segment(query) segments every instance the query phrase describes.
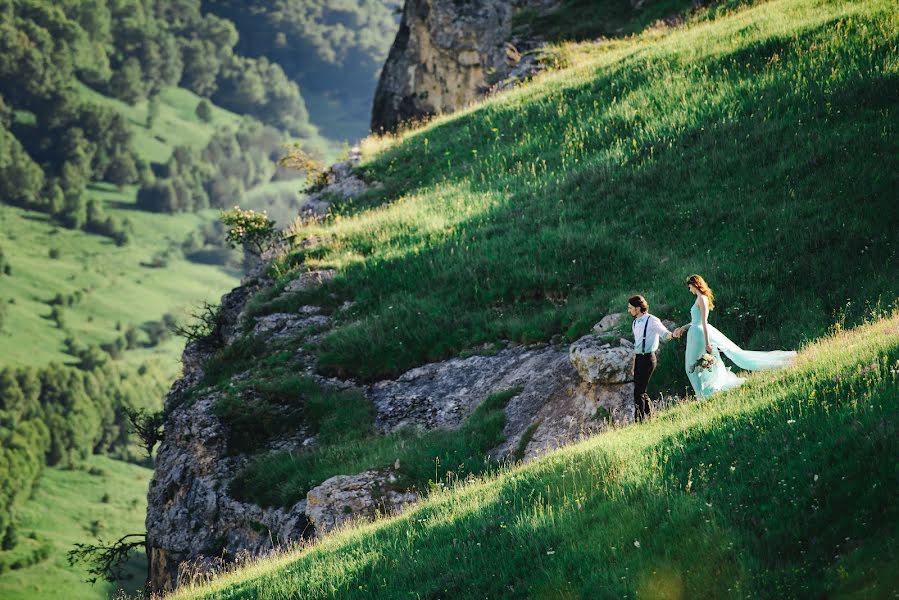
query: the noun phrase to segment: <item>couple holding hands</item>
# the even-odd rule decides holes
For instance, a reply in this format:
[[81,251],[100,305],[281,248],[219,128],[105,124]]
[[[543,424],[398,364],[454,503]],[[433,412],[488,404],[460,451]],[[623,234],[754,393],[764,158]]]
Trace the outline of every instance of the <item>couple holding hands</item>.
[[687,334],[685,356],[685,370],[697,397],[704,398],[716,392],[736,387],[746,381],[732,372],[721,360],[722,351],[738,367],[744,370],[765,370],[788,366],[797,353],[790,351],[776,351],[764,352],[743,350],[708,322],[709,312],[714,309],[714,295],[701,275],[693,274],[685,281],[687,288],[696,298],[690,310],[691,321],[673,331],[669,331],[658,318],[649,313],[649,306],[643,296],[637,295],[628,299],[628,312],[635,319],[632,325],[634,337],[634,359],[633,364],[635,421],[640,421],[651,415],[651,403],[646,391],[649,380],[656,366],[656,354],[660,340],[668,341]]

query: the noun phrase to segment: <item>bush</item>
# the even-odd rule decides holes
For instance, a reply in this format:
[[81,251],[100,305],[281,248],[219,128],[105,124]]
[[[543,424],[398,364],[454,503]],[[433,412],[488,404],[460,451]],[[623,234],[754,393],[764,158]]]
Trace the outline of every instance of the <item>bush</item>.
[[221,219],[227,229],[226,240],[232,248],[244,247],[260,255],[275,235],[275,223],[267,217],[265,211],[258,213],[251,209],[243,210],[236,206],[231,210],[221,212]]
[[8,551],[14,549],[17,543],[17,530],[14,522],[10,522],[6,529],[6,530],[0,543],[0,549]]

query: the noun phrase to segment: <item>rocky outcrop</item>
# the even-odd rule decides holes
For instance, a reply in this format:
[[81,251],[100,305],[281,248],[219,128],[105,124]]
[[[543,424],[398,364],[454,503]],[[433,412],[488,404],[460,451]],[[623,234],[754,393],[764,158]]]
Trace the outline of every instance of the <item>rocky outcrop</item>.
[[582,380],[592,383],[624,383],[628,378],[627,374],[632,358],[633,348],[624,343],[614,347],[607,343],[603,344],[597,337],[592,335],[583,337],[572,345],[569,350],[569,358]]
[[542,12],[558,7],[560,0],[476,0],[461,2],[454,0],[406,0],[399,30],[382,71],[374,99],[371,128],[373,132],[392,131],[402,122],[442,113],[452,112],[464,107],[502,81],[517,69],[522,75],[535,69],[532,58],[522,61],[522,52],[541,45],[537,40],[512,39],[512,18],[516,11],[526,9]]
[[[292,341],[302,332],[307,343],[330,325],[330,319],[317,306],[302,306],[294,312],[270,314],[248,323],[244,306],[258,284],[240,287],[223,297],[220,324],[214,335],[186,347],[183,358],[184,373],[166,397],[165,438],[156,455],[156,469],[148,492],[147,539],[151,590],[172,590],[182,569],[219,569],[229,559],[268,551],[278,545],[324,534],[349,520],[399,512],[418,496],[397,486],[391,468],[334,476],[308,492],[307,496],[290,507],[264,508],[232,498],[228,490],[233,477],[250,458],[228,452],[228,430],[212,409],[223,393],[215,389],[194,390],[190,399],[185,394],[202,379],[205,362],[216,350],[233,342],[243,330],[294,349],[298,358],[309,364],[306,374],[312,374],[312,357]],[[591,334],[573,344],[543,344],[506,348],[494,354],[452,359],[412,369],[395,380],[378,382],[363,389],[376,410],[376,425],[383,434],[405,425],[429,429],[458,427],[490,394],[518,386],[522,390],[506,404],[505,441],[489,453],[494,459],[529,459],[547,450],[631,420],[632,385],[625,373],[631,349],[625,340],[614,346]],[[266,443],[268,451],[293,449],[315,443],[315,432],[302,426]],[[303,291],[327,281],[334,273],[325,271],[299,277],[290,289]],[[322,384],[342,388],[352,387],[354,383],[318,377]],[[238,382],[245,374],[235,373],[231,381]]]
[[[632,383],[626,375],[631,351],[624,349],[606,352],[610,362],[602,368],[610,375],[604,380],[583,378],[576,368],[568,345],[537,345],[505,349],[493,356],[474,356],[430,364],[410,370],[395,380],[376,383],[370,388],[369,395],[377,411],[376,425],[384,432],[411,425],[426,428],[449,428],[457,426],[490,394],[516,387],[523,388],[506,406],[505,442],[490,452],[494,458],[530,458],[542,452],[603,430],[613,423],[625,423],[632,420]],[[619,353],[628,355],[626,363],[620,360]],[[599,364],[599,356],[593,362]]]
[[314,526],[317,535],[324,535],[350,520],[374,518],[377,514],[383,515],[396,514],[418,499],[418,494],[397,489],[391,485],[397,478],[387,471],[366,471],[355,475],[338,475],[327,480],[307,493],[306,501],[306,514]]
[[351,199],[365,192],[369,187],[356,173],[354,169],[361,161],[361,150],[357,147],[352,147],[346,159],[333,164],[322,174],[317,185],[311,190],[300,209],[300,217],[307,220],[314,220],[325,215],[334,199]]
[[[304,500],[287,509],[261,507],[235,500],[227,494],[227,484],[246,458],[230,456],[227,451],[227,431],[212,409],[221,393],[209,390],[192,400],[185,399],[185,392],[202,379],[204,364],[214,351],[233,340],[242,327],[244,307],[254,287],[239,287],[222,297],[219,327],[213,336],[187,344],[182,357],[183,375],[172,387],[166,398],[165,437],[156,454],[156,466],[148,494],[148,510],[146,519],[149,568],[148,586],[154,591],[171,590],[176,585],[179,569],[187,562],[201,564],[204,558],[226,557],[248,552],[254,555],[282,542],[302,539],[311,533]],[[271,316],[263,323],[273,334],[279,330],[276,317]]]

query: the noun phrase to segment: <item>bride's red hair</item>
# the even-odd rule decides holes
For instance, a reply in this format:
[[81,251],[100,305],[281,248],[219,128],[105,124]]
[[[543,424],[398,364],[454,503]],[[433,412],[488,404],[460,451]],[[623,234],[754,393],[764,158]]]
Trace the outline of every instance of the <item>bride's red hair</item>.
[[687,286],[691,284],[703,295],[707,298],[709,305],[709,309],[710,311],[714,309],[714,295],[711,289],[703,278],[703,277],[697,274],[692,274],[686,281]]

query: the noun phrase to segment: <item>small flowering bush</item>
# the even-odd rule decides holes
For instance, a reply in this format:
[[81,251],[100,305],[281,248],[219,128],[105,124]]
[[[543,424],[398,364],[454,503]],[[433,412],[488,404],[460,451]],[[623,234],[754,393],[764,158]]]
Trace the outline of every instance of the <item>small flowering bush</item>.
[[243,210],[236,206],[232,209],[227,211],[222,211],[221,217],[222,221],[227,228],[226,240],[233,249],[241,246],[245,246],[255,250],[257,254],[261,254],[266,246],[271,241],[275,234],[275,222],[268,218],[265,211],[259,213],[251,209]]

